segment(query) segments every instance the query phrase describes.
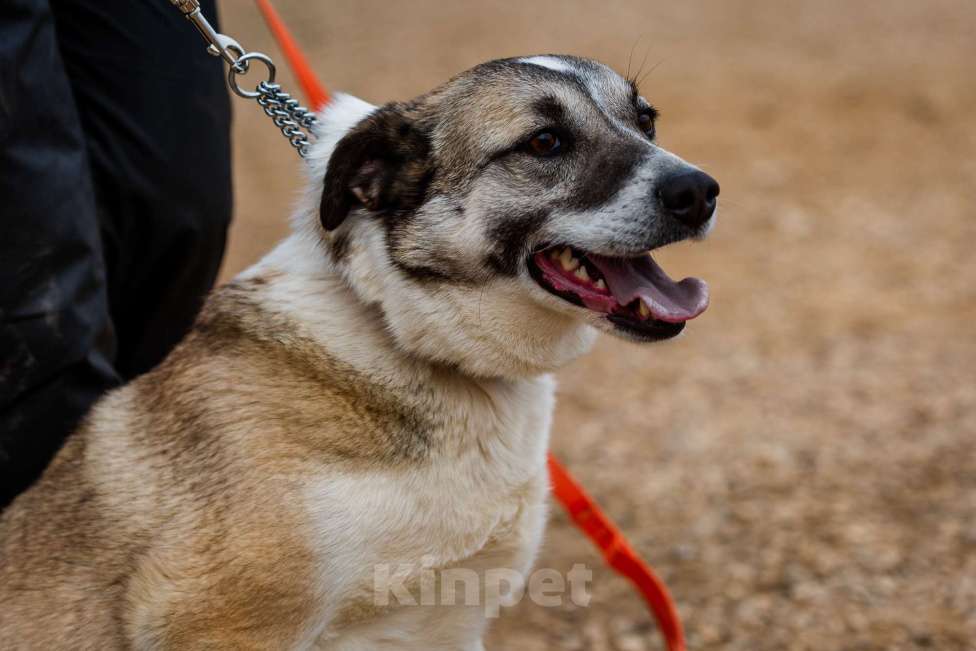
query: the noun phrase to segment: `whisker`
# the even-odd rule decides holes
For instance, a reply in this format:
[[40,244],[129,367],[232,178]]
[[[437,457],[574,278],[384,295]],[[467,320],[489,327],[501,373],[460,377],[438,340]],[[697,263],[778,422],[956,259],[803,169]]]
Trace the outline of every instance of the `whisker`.
[[660,60],[652,66],[650,70],[641,77],[637,82],[638,86],[644,82],[644,80],[648,78],[660,65],[666,61],[666,58]]
[[647,33],[642,33],[637,36],[630,50],[628,58],[627,67],[627,71],[625,77],[628,81],[634,81],[634,78],[630,74],[633,56],[635,50],[637,46]]
[[650,47],[650,46],[646,49],[640,65],[635,75],[634,83],[639,87],[640,83],[641,72],[642,72],[649,56],[650,52]]

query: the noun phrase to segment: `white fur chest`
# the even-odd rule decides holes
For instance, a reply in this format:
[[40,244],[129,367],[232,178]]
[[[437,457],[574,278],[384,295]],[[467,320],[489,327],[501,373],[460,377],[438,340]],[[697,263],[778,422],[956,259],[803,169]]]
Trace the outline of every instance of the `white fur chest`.
[[366,470],[332,467],[308,487],[305,495],[313,547],[319,560],[319,583],[325,623],[340,618],[345,609],[364,607],[385,596],[376,594],[377,579],[397,572],[415,576],[425,570],[458,567],[481,571],[497,568],[527,572],[540,542],[546,514],[547,477],[545,463],[555,386],[549,375],[489,390],[480,402],[492,408],[479,407],[474,399],[466,404],[457,400],[444,401],[445,430],[431,433],[434,438],[451,443],[421,464]]

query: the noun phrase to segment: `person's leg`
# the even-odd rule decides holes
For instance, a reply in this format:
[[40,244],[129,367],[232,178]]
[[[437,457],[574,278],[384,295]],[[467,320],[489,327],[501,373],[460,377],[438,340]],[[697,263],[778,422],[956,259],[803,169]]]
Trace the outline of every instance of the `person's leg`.
[[[206,55],[198,34],[169,3],[161,1],[97,2],[26,0],[6,0],[0,6],[0,338],[0,508],[36,478],[90,405],[109,387],[155,366],[188,330],[219,268],[231,211],[229,132],[230,109],[220,61]],[[213,0],[202,3],[209,18],[216,20]]]
[[54,24],[47,0],[5,0],[0,7],[0,509],[38,476],[64,439],[98,396],[119,381],[113,368],[114,345],[94,196],[82,132],[56,40]]
[[[125,380],[155,367],[187,332],[216,277],[224,249],[232,206],[230,170],[230,106],[221,59],[207,55],[200,35],[168,1],[132,0],[125,2],[92,2],[88,0],[52,0],[60,45],[86,137],[107,261],[110,308],[118,342],[116,368]],[[201,2],[202,11],[215,25],[217,20],[214,0]]]

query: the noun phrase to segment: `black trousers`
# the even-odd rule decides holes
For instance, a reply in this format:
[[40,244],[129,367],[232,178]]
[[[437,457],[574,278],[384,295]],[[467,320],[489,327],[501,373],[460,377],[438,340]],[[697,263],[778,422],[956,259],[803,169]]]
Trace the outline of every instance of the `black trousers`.
[[[167,0],[1,0],[0,5],[0,508],[35,480],[95,400],[108,389],[156,366],[188,330],[217,275],[232,209],[229,139],[230,109],[220,60],[207,55],[198,33]],[[215,22],[215,0],[203,0],[201,9]]]

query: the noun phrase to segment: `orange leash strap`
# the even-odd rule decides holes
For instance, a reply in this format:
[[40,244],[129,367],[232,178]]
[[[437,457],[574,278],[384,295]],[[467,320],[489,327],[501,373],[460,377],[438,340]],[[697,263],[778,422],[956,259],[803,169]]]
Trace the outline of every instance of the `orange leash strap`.
[[601,551],[607,564],[634,584],[650,607],[670,651],[682,651],[686,649],[683,630],[675,605],[664,584],[631,547],[623,535],[582,487],[550,453],[548,459],[548,464],[553,493],[563,505],[573,521]]
[[[554,495],[565,508],[573,521],[601,551],[607,564],[634,584],[648,604],[670,651],[686,651],[683,629],[675,605],[663,583],[634,551],[621,533],[580,485],[550,453],[548,457],[548,466]],[[329,95],[312,70],[302,52],[269,0],[255,0],[263,16],[312,106],[319,110],[329,99]]]
[[319,110],[331,99],[324,86],[316,77],[302,51],[297,44],[274,7],[269,0],[255,0],[263,16],[267,25],[286,58],[293,73],[298,80],[308,101],[315,110]]
[[315,75],[304,54],[295,41],[278,12],[271,3],[271,0],[255,0],[268,27],[288,61],[288,66],[297,79],[308,102],[317,111],[323,107],[329,100],[329,93]]

